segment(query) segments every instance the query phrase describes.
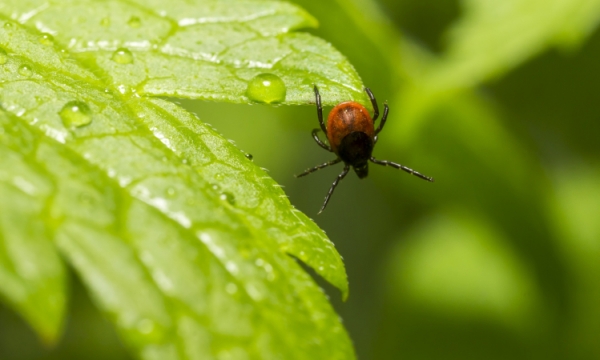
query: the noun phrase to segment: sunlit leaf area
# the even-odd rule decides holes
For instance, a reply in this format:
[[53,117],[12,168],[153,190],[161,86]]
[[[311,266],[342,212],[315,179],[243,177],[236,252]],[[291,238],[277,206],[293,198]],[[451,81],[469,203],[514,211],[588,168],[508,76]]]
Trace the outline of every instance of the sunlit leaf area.
[[[147,360],[353,359],[462,360],[499,359],[600,359],[600,105],[596,88],[600,81],[600,0],[295,0],[4,0],[0,2],[0,360],[140,359]],[[372,156],[399,163],[435,179],[432,183],[391,167],[369,163],[368,177],[361,179],[352,170],[340,181],[325,210],[319,214],[325,196],[345,165],[332,165],[298,179],[294,175],[337,158],[314,142],[312,131],[319,127],[313,86],[319,87],[325,117],[338,102],[355,101],[374,111],[364,88],[368,87],[388,114]]]

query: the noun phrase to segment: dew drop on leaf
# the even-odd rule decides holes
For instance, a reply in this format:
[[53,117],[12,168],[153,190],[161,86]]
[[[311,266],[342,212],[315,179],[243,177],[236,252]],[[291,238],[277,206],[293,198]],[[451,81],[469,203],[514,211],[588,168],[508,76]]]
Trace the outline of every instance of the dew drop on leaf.
[[286,95],[286,86],[282,79],[276,75],[269,73],[264,73],[257,75],[249,81],[246,91],[246,96],[252,101],[264,103],[275,103],[284,102]]
[[129,49],[125,48],[118,48],[113,54],[111,58],[111,59],[117,63],[122,64],[131,64],[133,61],[133,55]]
[[31,66],[29,65],[24,64],[19,67],[18,72],[21,76],[28,77],[32,75],[33,71]]
[[59,115],[61,118],[65,127],[70,128],[80,127],[89,124],[92,120],[92,116],[91,111],[89,107],[86,103],[79,101],[70,101],[59,111]]
[[262,290],[261,291],[262,286],[259,283],[251,281],[246,284],[245,288],[247,293],[252,299],[256,301],[260,301],[264,298],[264,294]]
[[235,205],[235,199],[234,195],[228,192],[224,192],[220,194],[219,198],[224,201],[226,201],[232,205]]
[[104,27],[108,27],[110,24],[110,18],[106,17],[105,17],[100,20],[100,25]]
[[166,192],[168,197],[174,197],[176,195],[176,191],[173,187],[169,187]]
[[50,46],[54,44],[54,39],[52,35],[50,34],[44,33],[40,38],[40,43],[47,46]]
[[140,321],[139,320],[137,327],[139,331],[143,334],[147,334],[151,333],[154,328],[154,322],[148,319],[144,319]]
[[225,290],[226,288],[226,292],[231,295],[235,294],[237,291],[237,287],[233,282],[232,284],[231,282],[227,284]]
[[78,198],[81,204],[90,206],[93,202],[92,198],[89,194],[85,193],[81,193]]
[[4,50],[0,48],[0,65],[3,65],[7,63],[8,61],[8,56],[5,50]]
[[130,27],[135,28],[139,28],[141,25],[141,20],[139,17],[135,16],[131,16],[127,23]]
[[253,159],[253,155],[248,153],[246,155],[245,153],[245,157],[249,160],[252,161]]

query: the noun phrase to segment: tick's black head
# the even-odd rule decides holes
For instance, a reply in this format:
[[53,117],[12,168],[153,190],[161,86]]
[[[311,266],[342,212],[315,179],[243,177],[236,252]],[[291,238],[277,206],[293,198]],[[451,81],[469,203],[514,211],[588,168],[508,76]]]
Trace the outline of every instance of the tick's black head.
[[355,165],[354,168],[355,172],[360,179],[367,177],[368,173],[368,163],[365,163],[358,166]]
[[343,138],[338,148],[338,155],[345,163],[354,167],[357,174],[360,178],[367,176],[367,163],[371,156],[374,144],[372,139],[364,132],[352,132]]

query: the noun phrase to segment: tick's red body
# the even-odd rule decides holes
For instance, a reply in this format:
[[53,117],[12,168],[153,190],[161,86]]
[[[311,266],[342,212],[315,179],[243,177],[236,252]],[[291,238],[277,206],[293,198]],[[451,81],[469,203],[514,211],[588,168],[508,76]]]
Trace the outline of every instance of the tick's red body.
[[335,180],[326,197],[323,205],[319,213],[324,210],[336,186],[348,173],[351,165],[360,179],[365,178],[368,174],[368,162],[370,161],[379,165],[392,166],[429,181],[434,179],[423,175],[405,166],[388,161],[375,159],[372,155],[373,148],[377,141],[377,136],[385,124],[389,110],[388,106],[384,103],[384,112],[379,126],[375,131],[374,124],[379,114],[378,106],[374,96],[369,89],[364,88],[373,106],[374,114],[372,118],[364,106],[356,102],[343,102],[334,107],[328,116],[326,128],[323,119],[320,93],[315,85],[314,89],[319,121],[321,128],[326,134],[329,141],[329,145],[322,142],[317,135],[319,129],[314,129],[312,133],[313,137],[319,146],[337,155],[336,159],[307,170],[296,177],[301,177],[320,169],[342,161],[346,164],[343,171]]
[[334,153],[338,154],[338,149],[344,138],[353,132],[360,132],[364,133],[373,141],[375,132],[372,118],[364,106],[356,102],[342,102],[334,107],[329,114],[327,122],[327,136],[330,146]]

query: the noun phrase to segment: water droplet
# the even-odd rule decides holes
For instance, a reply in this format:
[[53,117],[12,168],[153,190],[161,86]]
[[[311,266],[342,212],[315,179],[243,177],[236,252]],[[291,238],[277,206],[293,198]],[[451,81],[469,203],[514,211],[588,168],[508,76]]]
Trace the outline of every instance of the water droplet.
[[72,128],[84,126],[92,122],[92,115],[91,111],[89,107],[86,103],[79,101],[69,101],[58,113],[62,120],[64,125],[68,128]]
[[248,153],[244,155],[246,156],[245,157],[251,161],[253,160],[253,155]]
[[235,205],[235,199],[234,195],[228,192],[224,192],[220,194],[219,198],[224,201],[227,201],[229,204],[234,205]]
[[10,28],[14,25],[10,22],[6,22],[4,25],[5,28]]
[[50,34],[44,33],[40,38],[40,43],[47,46],[50,46],[54,44],[54,39],[52,35]]
[[219,174],[215,174],[215,179],[219,181],[223,180],[224,179],[224,175],[221,173],[217,173]]
[[246,95],[250,100],[263,103],[278,103],[284,101],[286,96],[286,86],[282,79],[276,75],[269,73],[263,73],[256,76],[249,81],[246,91]]
[[101,26],[108,27],[110,24],[110,18],[106,17],[100,20],[100,24]]
[[231,295],[235,294],[237,291],[237,286],[233,283],[228,283],[225,288],[226,292],[230,294]]
[[7,63],[8,61],[8,56],[5,50],[4,50],[0,48],[0,65],[3,65]]
[[259,283],[252,282],[248,283],[247,283],[245,287],[246,291],[251,298],[256,301],[261,301],[264,297],[264,295],[260,288],[262,288],[262,287]]
[[133,63],[133,55],[131,51],[129,49],[125,48],[118,48],[113,54],[111,58],[114,61],[120,64],[129,64]]
[[175,189],[171,187],[169,187],[166,192],[168,197],[174,197],[176,193]]
[[127,23],[130,27],[135,28],[139,28],[141,25],[141,20],[139,17],[135,16],[131,16]]
[[29,65],[24,64],[19,67],[18,72],[21,75],[25,77],[28,77],[32,75],[33,71],[31,66]]
[[145,334],[149,334],[153,331],[155,326],[153,321],[149,319],[142,319],[144,320],[139,321],[137,325],[137,328],[140,333]]
[[211,188],[215,191],[220,191],[220,189],[221,189],[219,185],[215,184],[212,184]]
[[93,199],[89,194],[85,193],[81,193],[78,198],[81,203],[88,206],[92,205],[93,201]]

